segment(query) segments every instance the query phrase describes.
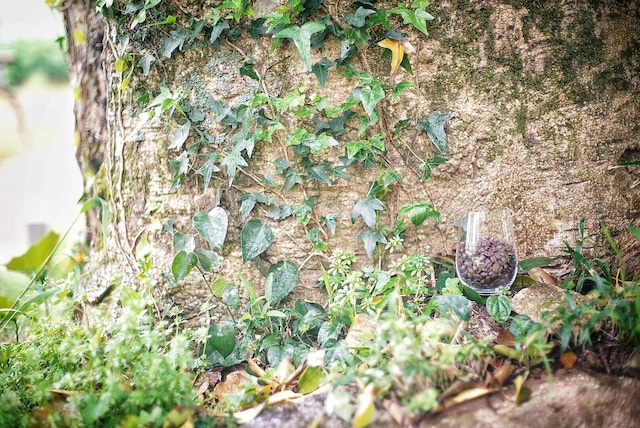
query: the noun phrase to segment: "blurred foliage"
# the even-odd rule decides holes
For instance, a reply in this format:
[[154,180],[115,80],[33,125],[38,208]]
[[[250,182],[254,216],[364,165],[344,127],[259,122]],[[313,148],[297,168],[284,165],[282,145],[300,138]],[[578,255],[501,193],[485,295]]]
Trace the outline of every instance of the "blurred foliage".
[[64,82],[68,81],[68,73],[65,55],[58,45],[55,41],[33,40],[20,40],[7,46],[8,49],[14,53],[15,57],[13,61],[8,65],[6,75],[8,84],[14,86],[22,84],[32,75],[39,72],[52,82]]

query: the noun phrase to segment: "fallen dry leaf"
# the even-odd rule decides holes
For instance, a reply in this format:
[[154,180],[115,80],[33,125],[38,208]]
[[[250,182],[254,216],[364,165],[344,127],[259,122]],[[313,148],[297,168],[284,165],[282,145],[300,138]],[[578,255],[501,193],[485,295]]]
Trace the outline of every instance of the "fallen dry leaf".
[[537,282],[547,284],[547,285],[558,286],[558,284],[556,280],[548,274],[545,270],[540,267],[536,267],[531,269],[528,273],[530,277],[537,281]]
[[509,331],[508,329],[504,328],[500,328],[498,332],[496,340],[497,344],[513,347],[515,344],[515,338],[514,334]]
[[480,387],[476,387],[463,391],[455,396],[447,399],[443,401],[444,402],[431,411],[434,414],[440,413],[446,410],[463,403],[469,401],[479,398],[492,393],[496,392],[495,389],[489,388]]
[[577,356],[574,352],[570,351],[563,353],[560,357],[560,361],[562,365],[565,370],[570,370],[575,364],[577,360]]
[[516,388],[516,390],[512,399],[513,403],[507,407],[503,409],[498,410],[497,413],[502,415],[507,413],[511,411],[520,404],[528,400],[531,394],[531,390],[524,384],[526,377],[520,375],[515,378],[513,382]]
[[506,363],[501,366],[495,369],[493,373],[493,379],[492,383],[495,388],[500,388],[505,385],[508,378],[512,375],[516,368],[513,364]]
[[246,371],[242,370],[238,370],[230,373],[226,376],[225,380],[217,384],[214,389],[214,393],[216,397],[219,401],[223,401],[223,394],[236,394],[240,392],[242,387],[247,384],[250,380],[250,375]]
[[373,339],[375,336],[377,327],[377,323],[372,318],[366,314],[356,314],[353,322],[345,338],[345,344],[350,348],[359,347],[363,345],[360,339]]

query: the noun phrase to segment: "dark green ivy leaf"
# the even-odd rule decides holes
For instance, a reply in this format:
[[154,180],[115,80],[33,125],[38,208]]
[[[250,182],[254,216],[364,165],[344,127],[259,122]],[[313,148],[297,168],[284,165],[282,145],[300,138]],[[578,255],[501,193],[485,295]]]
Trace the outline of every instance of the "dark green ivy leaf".
[[447,318],[451,318],[453,316],[461,321],[467,321],[470,319],[471,309],[471,302],[465,296],[449,294],[447,295],[438,295],[435,297],[438,309],[441,314]]
[[172,273],[176,281],[179,281],[185,278],[196,265],[198,261],[196,254],[183,250],[176,254],[172,263]]
[[370,228],[374,228],[376,223],[376,211],[385,209],[384,203],[377,198],[371,196],[367,196],[364,200],[358,200],[355,205],[351,213],[351,217],[352,225],[356,220],[360,216],[361,216],[366,225],[370,227]]
[[192,252],[195,247],[195,239],[193,235],[187,234],[183,234],[179,232],[175,232],[173,236],[173,248],[175,253],[182,251]]
[[143,72],[143,75],[148,75],[150,68],[151,64],[156,60],[154,56],[151,54],[147,54],[149,55],[146,55],[139,61],[138,66],[142,68]]
[[189,135],[190,128],[192,123],[187,119],[186,123],[177,130],[172,133],[174,137],[173,141],[167,149],[181,149]]
[[224,321],[219,324],[213,324],[209,329],[209,337],[207,343],[210,347],[218,352],[225,358],[232,353],[236,345],[236,329],[232,323],[227,321]]
[[220,206],[213,208],[209,213],[201,211],[195,214],[193,218],[193,224],[195,229],[208,243],[211,249],[221,249],[225,241],[228,225],[228,217],[226,211]]
[[435,18],[428,13],[422,8],[417,8],[414,10],[408,9],[404,4],[400,3],[398,7],[389,10],[390,13],[399,14],[403,19],[403,24],[412,24],[413,26],[424,34],[428,36],[428,32],[426,26],[426,21],[432,20]]
[[261,80],[260,79],[254,69],[254,64],[250,62],[247,62],[243,63],[240,69],[240,75],[243,76],[247,76],[257,81]]
[[242,221],[246,220],[246,219],[257,203],[268,204],[270,201],[262,194],[258,193],[242,194],[241,199],[242,202],[240,212],[241,210]]
[[209,271],[216,270],[222,267],[224,259],[221,255],[214,251],[202,248],[199,248],[195,253],[199,263],[205,271]]
[[353,15],[349,14],[344,16],[344,20],[349,24],[355,27],[362,27],[365,25],[366,17],[372,14],[377,13],[375,11],[370,9],[366,9],[360,6]]
[[295,263],[288,261],[281,261],[272,265],[271,265],[268,271],[269,275],[273,275],[273,284],[271,290],[271,301],[272,307],[281,301],[290,294],[299,280],[299,270]]
[[288,204],[282,204],[281,206],[275,207],[269,212],[266,215],[266,217],[271,218],[277,221],[282,220],[292,215],[293,211],[292,207]]
[[245,160],[242,156],[239,149],[238,151],[235,146],[231,153],[222,160],[221,164],[227,166],[227,173],[229,184],[230,188],[236,174],[236,170],[238,166],[249,166]]
[[223,31],[229,28],[229,24],[225,21],[221,21],[219,22],[218,22],[212,26],[212,31],[210,37],[210,43],[215,44],[217,44],[220,37]]
[[328,228],[331,234],[334,235],[336,230],[336,223],[335,219],[339,216],[340,213],[328,213],[327,215],[321,218],[321,223]]
[[439,152],[445,154],[447,150],[447,140],[444,126],[453,116],[453,114],[447,113],[432,112],[428,118],[422,118],[417,125],[417,129],[425,131],[428,135]]
[[274,238],[272,230],[269,226],[264,224],[259,219],[249,220],[244,227],[241,234],[241,246],[243,263],[253,259],[266,251],[273,242]]
[[321,89],[323,89],[329,72],[329,68],[333,67],[337,64],[330,60],[324,57],[312,66],[312,71],[318,80]]
[[319,181],[327,185],[332,185],[326,173],[327,169],[331,166],[327,163],[322,163],[320,164],[315,164],[310,168],[306,169],[307,182],[314,180]]
[[284,38],[291,39],[297,48],[308,71],[312,72],[311,55],[311,35],[325,29],[325,25],[312,21],[308,21],[300,27],[293,25],[285,28],[274,35],[273,38],[277,39]]
[[210,182],[213,173],[221,171],[216,164],[220,161],[220,155],[214,152],[208,154],[208,157],[204,164],[196,171],[196,174],[199,174],[203,176],[204,187],[204,191],[206,191]]
[[387,242],[386,238],[382,232],[369,229],[362,232],[357,238],[359,240],[363,242],[366,254],[370,259],[373,258],[373,254],[376,247],[378,243],[385,243]]
[[189,35],[184,27],[177,30],[171,31],[169,36],[165,35],[163,39],[162,55],[168,58],[170,58],[173,52],[177,48],[182,49],[185,41]]
[[430,178],[432,171],[438,166],[446,162],[448,159],[439,155],[436,152],[431,158],[427,160],[425,164],[421,165],[424,170],[420,181],[425,181]]

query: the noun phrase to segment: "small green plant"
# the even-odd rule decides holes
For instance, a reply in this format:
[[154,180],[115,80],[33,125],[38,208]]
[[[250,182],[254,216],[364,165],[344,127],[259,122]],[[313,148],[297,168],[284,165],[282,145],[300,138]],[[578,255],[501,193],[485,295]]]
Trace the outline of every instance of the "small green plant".
[[[629,345],[638,352],[640,348],[640,288],[640,283],[637,278],[630,280],[626,279],[626,267],[623,255],[606,227],[602,224],[601,232],[611,251],[601,257],[590,258],[583,253],[583,241],[594,239],[585,235],[584,220],[580,224],[576,246],[572,248],[567,243],[567,251],[573,258],[575,267],[574,274],[564,282],[563,287],[568,290],[575,290],[586,294],[586,300],[577,300],[569,291],[565,292],[566,307],[560,307],[551,321],[559,323],[560,346],[563,351],[568,347],[589,344],[594,334],[603,331]],[[640,231],[630,225],[629,230],[636,238],[640,240]],[[618,266],[614,272],[610,266]]]

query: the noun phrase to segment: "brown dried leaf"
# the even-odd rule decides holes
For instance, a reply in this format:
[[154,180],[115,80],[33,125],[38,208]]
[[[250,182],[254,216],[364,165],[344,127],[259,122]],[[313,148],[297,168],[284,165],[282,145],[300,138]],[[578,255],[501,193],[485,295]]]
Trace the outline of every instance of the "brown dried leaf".
[[242,387],[247,384],[250,380],[250,376],[247,372],[242,370],[238,370],[230,373],[226,376],[225,380],[217,384],[214,389],[214,393],[216,397],[219,401],[223,400],[223,394],[236,394],[240,392]]
[[499,367],[494,370],[493,375],[493,386],[498,389],[502,387],[506,382],[508,378],[512,375],[516,368],[513,364],[506,363]]
[[575,364],[577,360],[577,356],[574,352],[570,351],[563,353],[560,357],[560,361],[562,365],[565,370],[570,370]]
[[535,280],[539,283],[543,283],[549,285],[556,286],[557,288],[558,284],[557,281],[552,277],[543,269],[540,267],[535,267],[528,272],[529,276]]
[[504,328],[500,328],[498,332],[496,340],[497,344],[513,347],[515,344],[515,336],[508,329]]
[[457,395],[446,400],[442,404],[435,408],[432,412],[434,414],[440,413],[455,406],[495,392],[495,390],[490,388],[477,387],[463,391]]
[[373,339],[375,336],[377,327],[377,323],[369,316],[365,314],[356,314],[353,322],[349,330],[345,339],[346,345],[351,348],[363,346],[359,338]]

